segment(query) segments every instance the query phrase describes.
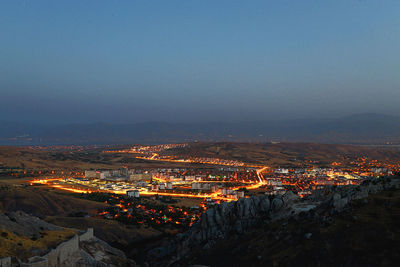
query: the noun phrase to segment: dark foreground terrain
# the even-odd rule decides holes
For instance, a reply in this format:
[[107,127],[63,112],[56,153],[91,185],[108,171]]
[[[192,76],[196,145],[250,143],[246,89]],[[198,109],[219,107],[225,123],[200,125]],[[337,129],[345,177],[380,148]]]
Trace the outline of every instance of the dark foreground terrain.
[[300,199],[288,192],[281,197],[256,197],[208,210],[201,219],[191,230],[160,248],[150,251],[148,258],[152,266],[186,266],[195,265],[218,266],[397,266],[400,261],[400,181],[398,177],[367,181],[361,186],[338,188],[334,187],[318,192],[309,199]]
[[[400,260],[400,177],[377,178],[366,181],[360,186],[328,187],[303,200],[289,191],[281,196],[260,196],[243,199],[236,202],[227,202],[210,209],[202,216],[201,220],[185,233],[172,238],[165,237],[163,241],[158,238],[142,238],[151,229],[133,229],[125,227],[116,222],[92,218],[74,218],[67,215],[73,208],[60,202],[62,209],[48,207],[46,211],[40,207],[48,202],[43,200],[44,194],[62,199],[67,197],[44,190],[15,187],[7,187],[3,184],[3,211],[23,210],[43,216],[53,225],[84,230],[90,227],[95,228],[95,234],[120,248],[140,266],[187,266],[199,264],[209,266],[396,266]],[[14,243],[2,243],[11,256],[13,250],[22,253],[17,243],[28,246],[35,245],[29,235],[28,241],[20,241],[13,233],[13,227],[3,227],[4,234],[15,239]],[[98,203],[76,199],[76,205],[89,212]],[[15,202],[7,202],[8,194],[20,194]],[[30,197],[33,201],[31,205],[26,205],[24,201],[30,193],[35,193]],[[53,239],[47,241],[45,242],[61,242]],[[141,255],[137,256],[139,248]]]
[[195,251],[191,256],[181,263],[200,263],[212,266],[396,266],[400,261],[400,190],[389,190],[352,203],[351,207],[342,213],[332,216],[330,222],[325,222],[306,213],[302,216],[286,221],[280,221],[267,226],[260,226],[239,237],[233,237],[218,241],[212,249]]
[[[72,151],[39,151],[28,148],[17,148],[1,147],[0,152],[0,164],[5,172],[0,185],[0,213],[22,212],[39,217],[56,226],[84,230],[92,227],[96,236],[122,251],[141,266],[189,266],[195,264],[212,266],[396,266],[400,261],[400,200],[399,177],[375,178],[359,186],[329,187],[303,200],[291,192],[274,196],[262,195],[222,204],[208,210],[202,217],[200,221],[184,234],[167,233],[151,228],[129,226],[117,221],[96,218],[95,213],[108,204],[78,198],[67,193],[39,186],[28,186],[24,178],[16,179],[5,171],[17,168],[19,178],[29,168],[50,172],[51,167],[82,171],[87,168],[119,168],[122,164],[136,159],[130,154],[104,154],[100,150],[76,152]],[[399,147],[373,147],[342,145],[326,145],[306,143],[255,144],[235,143],[191,143],[185,148],[166,150],[164,155],[180,158],[199,157],[230,159],[257,164],[267,164],[271,166],[285,166],[302,165],[313,162],[321,166],[329,166],[334,161],[341,161],[343,167],[364,155],[383,162],[398,161]],[[170,163],[141,160],[140,164],[154,167]],[[15,239],[14,247],[3,244],[11,251],[20,251],[19,240]],[[50,245],[66,237],[47,240]],[[5,234],[13,236],[13,232],[3,228]],[[79,212],[90,217],[75,216]]]

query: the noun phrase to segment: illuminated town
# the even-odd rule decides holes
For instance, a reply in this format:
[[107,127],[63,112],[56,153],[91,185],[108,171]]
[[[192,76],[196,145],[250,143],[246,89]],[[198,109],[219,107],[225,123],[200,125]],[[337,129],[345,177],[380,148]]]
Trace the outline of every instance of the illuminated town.
[[[313,190],[329,186],[358,185],[366,178],[386,176],[399,171],[400,166],[395,164],[386,164],[364,158],[359,158],[351,161],[351,166],[342,167],[342,162],[332,162],[330,168],[309,165],[303,168],[274,168],[215,158],[178,158],[171,156],[161,156],[157,153],[167,149],[186,146],[186,144],[177,144],[173,145],[137,146],[123,150],[107,150],[102,153],[127,153],[136,154],[135,158],[151,161],[189,163],[196,163],[196,167],[144,168],[134,168],[130,169],[124,166],[118,169],[108,169],[88,170],[84,172],[50,171],[37,172],[37,178],[29,181],[30,185],[34,186],[43,185],[68,192],[81,194],[83,198],[94,199],[111,205],[111,207],[98,211],[98,216],[107,219],[114,219],[133,224],[143,224],[154,227],[169,225],[175,229],[183,229],[192,225],[207,208],[222,202],[227,202],[262,194],[272,195],[283,194],[288,190],[296,193],[301,197],[312,194]],[[181,205],[179,200],[192,199],[189,205]]]

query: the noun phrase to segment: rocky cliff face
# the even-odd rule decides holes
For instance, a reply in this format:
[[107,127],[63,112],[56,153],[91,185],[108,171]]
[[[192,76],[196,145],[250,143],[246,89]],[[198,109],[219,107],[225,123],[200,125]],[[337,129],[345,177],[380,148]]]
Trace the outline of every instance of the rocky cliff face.
[[301,199],[295,194],[288,190],[284,195],[266,196],[267,195],[241,199],[236,202],[226,202],[208,210],[203,214],[200,220],[189,230],[183,234],[178,234],[175,239],[160,247],[149,252],[149,258],[153,264],[167,265],[176,262],[196,248],[211,248],[215,241],[230,236],[238,236],[257,225],[270,223],[270,222],[291,217],[301,212],[308,212],[314,209],[322,209],[329,214],[340,212],[348,206],[353,199],[359,199],[367,197],[371,194],[393,187],[400,188],[400,181],[398,178],[384,178],[380,179],[368,180],[359,186],[329,187],[315,191],[311,196]]

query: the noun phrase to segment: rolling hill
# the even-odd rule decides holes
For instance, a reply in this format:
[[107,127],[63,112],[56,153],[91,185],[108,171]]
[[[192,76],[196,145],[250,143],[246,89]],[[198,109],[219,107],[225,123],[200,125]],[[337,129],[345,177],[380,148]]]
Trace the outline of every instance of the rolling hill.
[[352,143],[356,144],[387,143],[400,143],[400,117],[377,114],[359,114],[335,119],[308,119],[286,120],[253,121],[243,122],[175,123],[152,122],[128,124],[96,123],[57,125],[41,125],[10,123],[2,122],[0,130],[0,144],[7,145],[90,144],[116,144],[139,143],[165,143],[199,141],[242,141],[265,142],[272,141],[334,143]]

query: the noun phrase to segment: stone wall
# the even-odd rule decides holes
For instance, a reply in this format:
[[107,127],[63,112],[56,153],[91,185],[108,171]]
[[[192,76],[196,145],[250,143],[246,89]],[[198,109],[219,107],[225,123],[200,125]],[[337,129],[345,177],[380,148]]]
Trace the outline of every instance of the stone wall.
[[48,260],[47,258],[35,256],[36,257],[31,257],[27,263],[21,263],[21,267],[48,267]]
[[[75,256],[81,253],[80,249],[79,242],[88,241],[94,238],[93,228],[89,228],[86,232],[81,235],[80,236],[76,235],[71,239],[60,244],[54,249],[45,255],[41,257],[31,257],[27,263],[22,263],[21,266],[28,267],[49,267],[47,266],[56,267],[63,266],[70,261],[71,257]],[[10,265],[3,265],[5,266],[12,266],[10,261]],[[0,265],[2,267],[4,266]]]
[[[110,265],[115,266],[136,266],[134,261],[129,260],[122,251],[112,247],[105,242],[95,237],[93,228],[89,228],[80,235],[75,235],[70,239],[58,245],[56,248],[52,249],[46,254],[42,256],[34,256],[29,258],[27,262],[21,262],[18,258],[19,265],[16,266],[29,267],[48,267],[81,266],[88,266],[105,267]],[[11,257],[7,257],[5,258],[0,258],[0,267],[12,267]]]
[[107,264],[102,262],[98,261],[95,259],[89,254],[86,251],[82,250],[81,251],[81,258],[83,258],[87,265],[88,266],[105,267],[107,267]]
[[44,257],[48,259],[48,266],[52,266],[56,267],[60,266],[72,256],[77,253],[79,252],[79,238],[76,234],[74,237],[69,240],[58,245],[57,248],[53,249],[47,254]]
[[54,267],[63,266],[70,260],[70,257],[74,256],[80,253],[80,249],[79,242],[88,241],[94,238],[93,228],[88,228],[88,230],[80,236],[76,235],[71,239],[60,244],[54,249],[45,255],[41,257],[33,257],[29,259],[29,262],[23,264],[20,266],[29,267],[45,267],[50,266]]
[[93,228],[88,228],[86,232],[79,236],[79,241],[81,242],[88,241],[94,238],[94,233]]
[[0,261],[0,267],[11,267],[11,257],[4,257],[6,258],[1,258]]

